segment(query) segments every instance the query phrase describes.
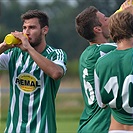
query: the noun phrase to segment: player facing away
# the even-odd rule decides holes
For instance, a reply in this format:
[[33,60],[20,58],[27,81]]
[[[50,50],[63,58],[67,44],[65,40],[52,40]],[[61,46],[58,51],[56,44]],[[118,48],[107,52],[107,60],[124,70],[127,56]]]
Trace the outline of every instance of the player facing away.
[[84,109],[80,118],[79,126],[78,129],[78,133],[108,133],[109,128],[110,124],[110,117],[111,113],[109,107],[104,110],[99,107],[97,101],[96,101],[94,85],[94,67],[96,62],[98,58],[115,49],[116,45],[113,44],[115,43],[107,43],[109,38],[108,21],[108,17],[107,17],[97,9],[95,7],[91,6],[82,11],[76,18],[76,29],[80,36],[81,36],[87,40],[90,45],[84,50],[80,57],[79,64],[79,72],[81,87],[85,105]]
[[111,16],[109,23],[109,28],[111,37],[117,44],[117,49],[111,52],[98,60],[95,66],[95,90],[97,100],[100,107],[105,109],[109,106],[110,106],[112,115],[111,120],[110,130],[109,133],[133,133],[133,15],[126,11],[122,11],[124,12],[116,13],[117,14]]
[[[9,70],[10,86],[10,99],[8,115],[5,133],[56,133],[55,101],[56,95],[58,91],[61,79],[64,75],[66,71],[66,65],[67,57],[65,52],[61,49],[57,49],[51,46],[46,43],[46,36],[48,32],[49,27],[48,16],[44,12],[37,10],[29,10],[21,16],[23,23],[23,31],[21,32],[16,31],[11,33],[17,38],[21,40],[21,44],[15,45],[8,45],[4,42],[0,44],[0,70]],[[23,35],[24,34],[28,35],[28,39]]]

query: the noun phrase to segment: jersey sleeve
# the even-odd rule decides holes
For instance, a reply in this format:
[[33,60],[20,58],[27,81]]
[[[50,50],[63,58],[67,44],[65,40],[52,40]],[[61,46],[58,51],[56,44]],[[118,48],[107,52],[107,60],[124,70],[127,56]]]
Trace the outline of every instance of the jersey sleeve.
[[12,54],[12,51],[9,51],[9,50],[5,52],[0,55],[0,70],[8,70],[8,65],[10,58]]
[[64,71],[64,75],[65,74],[67,69],[66,66],[67,61],[67,57],[66,53],[62,50],[60,49],[56,49],[54,52],[52,61],[56,64],[62,67]]

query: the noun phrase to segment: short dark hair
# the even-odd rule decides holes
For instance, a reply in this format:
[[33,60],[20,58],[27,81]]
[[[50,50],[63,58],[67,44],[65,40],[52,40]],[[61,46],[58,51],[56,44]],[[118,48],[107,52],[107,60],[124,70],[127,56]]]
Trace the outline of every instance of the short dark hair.
[[100,23],[98,18],[96,14],[98,11],[98,9],[93,6],[89,6],[91,7],[88,7],[79,14],[78,15],[75,20],[76,29],[79,34],[80,35],[84,38],[90,41],[90,42],[93,41],[94,41],[95,37],[95,35],[93,31],[93,28],[96,26],[101,26],[102,24]]
[[126,10],[115,14],[110,17],[109,22],[109,29],[110,35],[114,42],[119,42],[123,39],[128,39],[132,37],[133,37],[133,15],[129,12],[127,12]]
[[21,19],[23,22],[27,19],[36,18],[38,18],[41,28],[43,28],[45,26],[49,26],[49,22],[48,21],[49,19],[46,13],[43,12],[36,9],[37,10],[29,10],[25,13],[21,15]]

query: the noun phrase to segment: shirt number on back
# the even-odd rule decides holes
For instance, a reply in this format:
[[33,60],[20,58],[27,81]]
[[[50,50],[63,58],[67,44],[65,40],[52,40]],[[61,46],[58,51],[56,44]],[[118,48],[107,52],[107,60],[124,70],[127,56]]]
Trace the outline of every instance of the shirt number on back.
[[[126,112],[131,113],[133,112],[133,107],[130,107],[129,104],[129,84],[132,83],[133,83],[133,75],[128,75],[125,79],[123,84],[122,91],[122,96],[121,94],[122,98],[122,107]],[[109,103],[111,107],[117,108],[116,107],[116,100],[118,92],[118,88],[119,88],[117,77],[115,76],[116,77],[111,77],[108,81],[106,85],[105,84],[105,89],[107,92],[108,94],[111,90],[113,91],[114,99]]]
[[[83,80],[85,91],[86,97],[87,95],[88,103],[89,105],[93,104],[94,100],[94,91],[91,85],[88,81],[85,80],[86,76],[88,76],[88,70],[85,68],[83,71]],[[89,95],[88,93],[89,91]]]

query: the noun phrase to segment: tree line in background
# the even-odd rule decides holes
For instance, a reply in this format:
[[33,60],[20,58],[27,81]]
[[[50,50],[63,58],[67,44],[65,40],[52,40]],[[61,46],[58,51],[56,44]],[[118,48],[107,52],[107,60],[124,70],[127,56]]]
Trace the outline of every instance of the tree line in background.
[[[79,57],[83,50],[89,45],[86,40],[80,37],[77,33],[75,29],[75,17],[84,9],[89,6],[93,6],[97,7],[100,11],[109,16],[114,13],[125,0],[53,0],[53,2],[47,3],[41,3],[37,0],[30,0],[24,4],[18,0],[2,0],[0,3],[0,42],[2,42],[5,36],[12,31],[16,30],[20,31],[22,30],[21,25],[22,27],[20,18],[21,14],[31,9],[37,9],[42,10],[47,13],[50,19],[50,26],[49,33],[47,36],[47,43],[58,48],[62,48],[67,54],[68,56],[68,60],[72,60],[79,59]],[[71,1],[75,1],[75,5],[70,4]]]

